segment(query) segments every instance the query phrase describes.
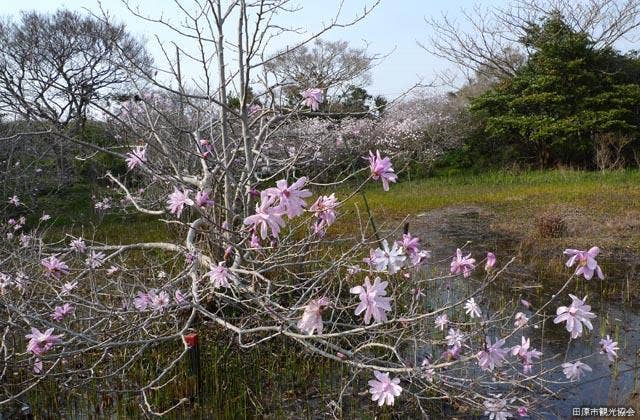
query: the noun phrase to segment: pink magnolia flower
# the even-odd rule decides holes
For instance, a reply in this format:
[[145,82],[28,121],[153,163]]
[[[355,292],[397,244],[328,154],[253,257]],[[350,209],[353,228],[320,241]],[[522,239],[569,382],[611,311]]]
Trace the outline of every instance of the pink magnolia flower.
[[43,372],[43,363],[41,359],[37,357],[36,357],[34,362],[33,369],[34,373],[39,374]]
[[465,341],[465,337],[463,333],[458,329],[458,330],[451,328],[450,328],[448,332],[448,334],[445,338],[447,341],[448,346],[456,347],[460,347],[462,346],[462,342]]
[[485,350],[480,351],[476,356],[480,367],[484,370],[492,371],[496,367],[500,367],[506,361],[505,356],[509,353],[509,349],[503,349],[502,346],[506,343],[504,339],[497,340],[492,345],[489,337],[486,337],[486,345]]
[[15,196],[10,197],[8,201],[8,203],[9,203],[17,207],[21,204],[20,200],[18,196],[14,195]]
[[41,355],[45,353],[55,345],[60,344],[62,335],[53,335],[54,328],[49,328],[43,334],[39,329],[32,327],[31,330],[31,334],[27,334],[25,337],[31,340],[28,342],[26,351],[36,355]]
[[180,290],[176,290],[174,294],[174,299],[178,305],[183,305],[187,303],[187,301],[185,297]]
[[454,345],[450,347],[450,348],[443,352],[442,356],[445,361],[452,361],[458,359],[460,355],[462,347],[458,345]]
[[388,281],[381,282],[379,277],[375,278],[372,286],[369,277],[365,277],[364,285],[354,287],[350,289],[350,293],[359,294],[360,302],[355,311],[355,315],[359,315],[364,312],[364,320],[365,324],[369,324],[372,319],[378,322],[387,320],[386,312],[391,310],[390,302],[392,298],[386,296],[386,288]]
[[0,272],[0,295],[4,294],[9,287],[12,283],[11,276],[8,275],[4,273]]
[[394,398],[399,396],[402,392],[402,388],[399,384],[401,380],[399,378],[389,379],[389,373],[383,373],[378,371],[374,371],[375,379],[368,382],[370,388],[369,392],[372,394],[372,401],[378,401],[378,405],[381,406],[386,404],[390,406],[394,405]]
[[566,249],[564,252],[565,255],[571,256],[566,263],[566,267],[572,267],[577,261],[578,266],[575,272],[576,275],[583,275],[585,279],[590,280],[595,272],[600,279],[605,279],[601,269],[595,259],[600,252],[599,248],[594,246],[587,251],[583,251],[574,249]]
[[522,299],[520,301],[523,306],[527,309],[530,309],[532,307],[531,303],[526,300]]
[[223,287],[227,288],[231,287],[229,283],[230,275],[228,268],[224,266],[224,262],[220,262],[217,266],[211,266],[210,271],[205,274],[205,277],[209,277],[212,284],[214,288],[218,288]]
[[28,247],[32,238],[30,235],[26,235],[23,233],[20,234],[19,240],[22,248],[24,248]]
[[435,369],[432,366],[430,362],[426,357],[422,362],[421,367],[424,373],[424,376],[429,382],[433,382],[434,377],[435,373]]
[[180,217],[185,205],[192,206],[194,205],[194,201],[189,198],[189,195],[191,191],[187,190],[179,191],[176,187],[173,193],[170,194],[167,203],[169,207],[170,213],[174,214],[178,217]]
[[533,358],[539,359],[543,353],[535,349],[530,349],[530,339],[523,336],[521,339],[521,344],[515,346],[511,348],[511,353],[516,356],[521,360],[524,369],[524,373],[531,373]]
[[580,380],[582,376],[588,372],[592,372],[592,368],[586,364],[580,361],[576,361],[575,363],[568,362],[561,365],[563,369],[563,373],[565,374],[566,378],[572,381]]
[[297,325],[299,329],[311,336],[315,329],[318,334],[322,334],[323,329],[322,314],[324,308],[330,304],[329,300],[325,297],[310,301],[306,307],[302,316]]
[[372,151],[369,151],[369,155],[368,159],[370,164],[371,177],[375,180],[381,179],[384,191],[389,191],[389,182],[395,183],[397,180],[397,175],[395,174],[389,157],[382,158],[379,151],[377,149],[375,156]]
[[315,233],[323,232],[336,221],[336,213],[335,209],[338,207],[338,203],[334,193],[329,196],[324,195],[319,197],[309,210],[314,213],[318,219],[315,225]]
[[444,331],[444,327],[445,329],[449,322],[449,320],[447,314],[443,314],[438,316],[435,318],[435,323],[436,327],[440,329],[442,331]]
[[500,393],[491,398],[487,398],[484,402],[485,410],[484,414],[489,416],[489,420],[507,420],[508,418],[513,416],[508,407],[508,403],[506,399],[501,398]]
[[256,205],[256,210],[255,214],[245,218],[243,223],[246,225],[253,225],[254,229],[259,229],[261,238],[266,239],[268,236],[268,230],[270,229],[273,236],[278,237],[280,230],[285,224],[284,220],[282,219],[283,209],[279,207],[272,207],[275,200],[273,197],[269,197],[264,190],[261,194],[261,202]]
[[586,296],[582,300],[571,294],[569,294],[572,300],[570,307],[562,306],[556,310],[557,316],[554,320],[555,325],[561,322],[566,322],[566,330],[571,333],[571,338],[575,339],[581,336],[583,332],[583,324],[590,330],[594,329],[589,319],[592,319],[596,317],[595,313],[590,312],[591,306],[585,304]]
[[465,278],[469,277],[473,269],[475,269],[475,259],[471,258],[471,254],[466,255],[468,256],[463,257],[461,249],[457,249],[456,254],[453,259],[451,263],[451,274],[458,274],[462,273]]
[[399,271],[402,267],[406,258],[403,254],[401,249],[396,242],[390,249],[387,240],[382,240],[383,249],[379,248],[371,252],[371,257],[368,261],[376,271],[387,272],[390,274],[394,274]]
[[138,146],[134,148],[131,152],[127,153],[127,157],[126,160],[128,168],[131,169],[135,168],[137,165],[141,165],[147,162],[146,151],[147,145],[142,146]]
[[260,248],[261,247],[260,238],[254,233],[256,232],[252,232],[251,238],[250,241],[250,247],[256,249]]
[[142,292],[144,291],[139,291],[137,297],[135,297],[133,303],[134,303],[134,307],[139,311],[145,311],[150,304],[151,302],[151,298],[148,293]]
[[514,319],[515,319],[514,326],[521,328],[525,326],[528,322],[529,318],[523,313],[522,312],[518,312],[517,314],[516,312]]
[[414,237],[409,233],[403,235],[402,241],[397,241],[397,243],[410,258],[414,266],[419,265],[422,261],[430,256],[429,252],[425,250],[420,250],[419,246],[420,244],[420,238]]
[[522,417],[526,417],[528,413],[528,411],[526,407],[524,406],[520,406],[518,409],[518,416]]
[[307,182],[307,177],[302,177],[289,186],[285,179],[276,182],[276,187],[266,189],[265,191],[268,196],[276,199],[279,201],[279,205],[288,216],[290,219],[303,214],[306,203],[304,199],[309,197],[313,194],[308,190],[302,189]]
[[76,252],[78,253],[82,253],[86,252],[87,248],[85,243],[83,239],[82,238],[73,239],[70,243],[71,248]]
[[207,191],[199,191],[196,193],[195,200],[195,204],[199,207],[203,207],[203,208],[212,206],[216,203],[209,197],[209,192]]
[[613,362],[617,356],[617,350],[619,350],[618,343],[610,339],[610,335],[606,335],[606,339],[601,339],[599,343],[601,347],[600,354],[607,354],[609,361]]
[[163,312],[165,308],[169,306],[170,302],[170,296],[166,291],[162,291],[158,292],[152,289],[149,293],[150,300],[149,305],[150,308],[157,312]]
[[73,313],[75,309],[73,306],[68,303],[65,303],[65,304],[61,306],[55,306],[54,311],[51,315],[53,319],[57,321],[61,321],[64,317]]
[[57,255],[53,255],[40,261],[45,270],[45,275],[60,278],[64,274],[69,274],[69,268],[64,262],[57,258]]
[[481,318],[482,314],[480,309],[478,305],[475,301],[474,298],[469,298],[464,305],[465,311],[472,319],[478,317],[476,318]]
[[312,109],[312,111],[318,111],[320,106],[324,101],[324,95],[322,89],[316,88],[310,88],[305,90],[300,93],[303,98],[303,104],[308,107]]
[[61,289],[61,295],[63,295],[63,296],[68,294],[74,289],[77,287],[78,283],[79,282],[76,281],[72,282],[68,282],[64,283]]
[[96,252],[93,250],[91,250],[90,254],[87,258],[85,262],[86,266],[93,269],[101,267],[103,265],[106,258],[105,254],[102,252]]
[[488,252],[487,255],[487,260],[485,266],[485,271],[491,271],[494,267],[496,263],[496,259],[495,255],[491,252]]

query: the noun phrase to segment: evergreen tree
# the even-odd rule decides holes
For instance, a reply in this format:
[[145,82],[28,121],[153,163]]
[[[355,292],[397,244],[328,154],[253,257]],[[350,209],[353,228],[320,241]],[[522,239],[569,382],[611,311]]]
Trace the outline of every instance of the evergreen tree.
[[560,163],[593,166],[595,154],[595,141],[598,135],[607,134],[637,136],[639,124],[640,86],[639,63],[635,54],[623,55],[610,48],[597,49],[587,33],[573,31],[564,21],[561,15],[556,13],[541,25],[532,25],[521,42],[532,52],[526,64],[519,69],[513,78],[505,80],[472,101],[471,110],[482,122],[482,136],[494,150],[515,150],[517,155],[543,166]]

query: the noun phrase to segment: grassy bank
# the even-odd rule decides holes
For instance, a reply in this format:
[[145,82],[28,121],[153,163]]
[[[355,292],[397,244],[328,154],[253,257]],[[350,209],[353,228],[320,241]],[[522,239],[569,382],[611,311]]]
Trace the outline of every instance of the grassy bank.
[[[398,221],[407,215],[414,216],[432,210],[453,206],[479,206],[495,214],[495,227],[522,237],[535,237],[540,235],[538,224],[543,216],[556,216],[562,218],[566,226],[562,242],[575,240],[574,246],[585,246],[595,241],[600,241],[615,246],[623,246],[634,251],[640,251],[640,170],[603,173],[561,170],[514,173],[510,172],[493,172],[472,176],[442,177],[402,182],[391,186],[390,192],[384,192],[379,184],[369,184],[366,189],[367,198],[375,218],[384,221]],[[353,201],[363,209],[364,203],[357,195]]]

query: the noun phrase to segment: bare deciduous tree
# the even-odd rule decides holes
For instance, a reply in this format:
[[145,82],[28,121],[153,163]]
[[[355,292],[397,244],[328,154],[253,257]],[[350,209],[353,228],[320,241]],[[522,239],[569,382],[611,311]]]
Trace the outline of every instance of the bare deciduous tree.
[[365,86],[371,81],[369,71],[378,58],[367,54],[365,49],[351,48],[347,41],[328,41],[317,38],[311,46],[304,45],[294,49],[282,51],[266,64],[266,70],[274,75],[277,81],[284,86],[287,96],[296,97],[299,91],[311,87],[318,87],[327,90],[342,92],[350,85]]
[[490,78],[510,77],[525,60],[529,52],[522,42],[529,29],[555,13],[561,14],[568,25],[577,31],[588,33],[594,41],[594,48],[611,46],[623,39],[633,41],[638,39],[637,29],[640,25],[640,2],[636,0],[518,0],[505,7],[484,8],[478,5],[472,9],[462,11],[463,20],[459,22],[445,15],[440,17],[427,19],[427,23],[434,34],[429,45],[420,45],[432,54],[446,59],[468,72]]

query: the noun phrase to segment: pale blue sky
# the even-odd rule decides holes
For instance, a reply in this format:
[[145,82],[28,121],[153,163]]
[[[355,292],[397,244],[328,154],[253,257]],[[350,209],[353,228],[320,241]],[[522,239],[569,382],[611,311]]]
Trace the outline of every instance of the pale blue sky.
[[[452,16],[458,16],[462,8],[469,9],[478,2],[471,0],[423,0],[382,0],[381,4],[373,11],[369,17],[355,26],[330,32],[325,38],[347,40],[354,46],[363,47],[367,41],[371,53],[385,54],[393,51],[390,56],[378,65],[372,72],[373,80],[368,89],[372,94],[383,94],[393,98],[422,78],[427,82],[433,80],[437,74],[450,66],[447,62],[431,55],[417,45],[416,41],[428,42],[430,29],[424,22],[424,17],[439,16],[442,12]],[[303,27],[310,31],[320,26],[321,21],[329,21],[335,12],[339,0],[297,0],[304,10],[286,18],[284,23],[292,26]],[[63,6],[73,10],[85,8],[97,11],[97,0],[0,0],[0,15],[12,15],[24,10],[52,11]],[[148,46],[155,55],[159,52],[152,34],[156,33],[164,40],[172,40],[172,35],[166,29],[143,23],[128,13],[119,0],[102,0],[103,7],[120,20],[126,23],[131,32],[145,36],[148,40]],[[176,19],[175,5],[173,0],[131,0],[131,4],[139,4],[143,11],[156,15],[161,12],[170,19]],[[361,11],[364,5],[371,4],[373,0],[346,0],[343,15],[345,19]],[[509,0],[484,0],[480,2],[484,6],[507,4]],[[286,44],[288,40],[282,39],[276,47],[280,48]]]

